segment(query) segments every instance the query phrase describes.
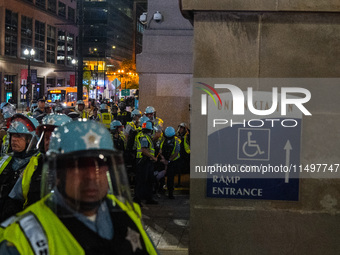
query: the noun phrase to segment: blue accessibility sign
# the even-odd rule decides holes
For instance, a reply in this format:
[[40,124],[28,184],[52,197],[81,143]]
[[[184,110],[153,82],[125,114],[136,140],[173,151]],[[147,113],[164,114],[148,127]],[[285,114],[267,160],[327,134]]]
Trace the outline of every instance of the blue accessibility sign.
[[[295,123],[294,127],[288,127],[284,125],[277,125],[273,126],[273,122],[262,121],[263,123],[260,128],[254,127],[246,123],[226,127],[211,133],[208,137],[208,161],[209,171],[207,171],[207,197],[222,198],[251,199],[276,200],[286,200],[297,201],[299,197],[299,174],[296,167],[300,162],[301,119],[298,118],[289,120]],[[282,118],[277,118],[277,124],[286,121]]]
[[270,152],[270,129],[246,128],[238,128],[238,139],[237,143],[238,147],[238,160],[269,160]]

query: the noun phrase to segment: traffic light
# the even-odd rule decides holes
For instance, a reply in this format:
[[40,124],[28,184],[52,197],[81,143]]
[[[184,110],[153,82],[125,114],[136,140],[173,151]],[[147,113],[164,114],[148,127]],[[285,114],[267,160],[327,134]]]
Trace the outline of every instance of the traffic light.
[[96,88],[98,91],[100,87],[98,86]]

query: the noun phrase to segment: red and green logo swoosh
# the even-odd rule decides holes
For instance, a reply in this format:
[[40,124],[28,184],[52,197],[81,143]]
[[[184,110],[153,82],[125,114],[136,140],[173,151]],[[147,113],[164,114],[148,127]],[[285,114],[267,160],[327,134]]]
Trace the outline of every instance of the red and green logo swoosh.
[[208,94],[213,100],[217,108],[217,103],[214,97],[210,91],[206,89],[206,88],[210,89],[217,97],[219,99],[219,103],[220,103],[222,107],[222,101],[219,95],[215,89],[211,86],[205,83],[201,82],[196,82],[198,83],[206,87],[207,88],[196,87],[197,88],[202,90]]

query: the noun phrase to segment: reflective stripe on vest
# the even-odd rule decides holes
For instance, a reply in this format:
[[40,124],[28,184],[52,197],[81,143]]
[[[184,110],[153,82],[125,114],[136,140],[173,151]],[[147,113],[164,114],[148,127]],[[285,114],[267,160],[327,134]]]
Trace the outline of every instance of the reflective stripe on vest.
[[130,126],[132,127],[132,131],[133,129],[134,131],[138,129],[137,128],[134,122],[127,122],[127,124],[125,125]]
[[112,115],[109,113],[101,113],[101,122],[107,127],[105,128],[110,128],[110,125],[112,121]]
[[25,200],[24,207],[24,209],[27,203],[27,197],[29,190],[32,176],[34,172],[37,169],[38,165],[38,160],[41,155],[39,152],[37,155],[33,156],[30,160],[23,173],[22,182],[22,186],[23,196]]
[[42,199],[30,206],[22,212],[21,211],[15,222],[2,231],[2,235],[0,235],[0,242],[6,240],[10,243],[14,244],[20,254],[31,255],[41,255],[38,253],[34,253],[27,236],[26,237],[25,233],[17,222],[28,213],[33,213],[39,222],[42,227],[45,234],[47,236],[49,252],[50,255],[69,254],[85,255],[84,251],[80,245],[69,231],[65,226],[53,212],[50,208],[45,205],[46,200],[50,195]]
[[124,113],[120,112],[119,112],[117,116],[124,116],[122,117],[127,116],[128,112],[127,114],[127,111],[122,112]]
[[126,136],[121,132],[120,131],[119,135],[122,140],[123,140],[124,144],[124,149],[126,149],[127,143]]
[[184,137],[184,148],[187,154],[190,154],[191,150],[190,151],[190,146],[187,141],[187,139],[188,133],[186,133]]
[[45,233],[40,223],[36,218],[34,214],[29,212],[23,217],[18,221],[18,223],[30,243],[31,246],[34,252],[34,254],[41,255],[48,255],[49,253],[48,241]]
[[[170,157],[175,154],[175,151],[177,143],[179,143],[180,145],[181,142],[179,138],[175,137],[175,142],[174,147],[170,156]],[[172,160],[170,161],[174,161],[178,159],[179,157],[180,159],[180,154],[178,151],[178,155]],[[163,145],[165,141],[165,139],[161,144],[160,149],[162,150]]]
[[151,155],[154,156],[155,152],[152,140],[151,139],[148,135],[146,135],[141,132],[136,136],[136,138],[135,142],[136,140],[137,153],[136,158],[141,158],[143,157],[142,153],[142,149],[140,141],[140,138],[145,137],[146,137],[149,143],[149,148],[148,148]]
[[11,156],[6,155],[2,157],[0,161],[0,175],[6,167],[8,165],[12,158]]
[[1,154],[4,155],[7,153],[8,153],[9,147],[9,135],[7,134],[5,135],[4,135],[2,144],[1,149]]
[[164,124],[163,120],[157,117],[156,116],[154,123],[155,126],[159,126],[163,128],[163,122]]
[[[85,255],[84,250],[65,226],[53,212],[50,208],[45,205],[45,200],[49,197],[47,196],[34,204],[18,215],[20,215],[15,222],[2,231],[4,232],[0,237],[0,242],[6,240],[10,243],[14,244],[20,254],[31,255],[49,254],[51,255],[70,254]],[[33,214],[42,227],[43,232],[47,238],[48,242],[49,253],[34,253],[24,232],[17,223],[23,216],[25,218],[27,214]],[[125,205],[112,195],[108,195],[108,198],[112,200],[128,215],[138,228],[146,247],[147,251],[150,255],[156,255],[157,252],[152,244],[145,231],[142,224],[141,219],[140,208],[134,203],[135,210],[132,209],[131,206]]]
[[88,119],[89,115],[88,117],[88,112],[87,112],[84,110],[83,110],[80,115],[82,119],[83,118],[84,118]]

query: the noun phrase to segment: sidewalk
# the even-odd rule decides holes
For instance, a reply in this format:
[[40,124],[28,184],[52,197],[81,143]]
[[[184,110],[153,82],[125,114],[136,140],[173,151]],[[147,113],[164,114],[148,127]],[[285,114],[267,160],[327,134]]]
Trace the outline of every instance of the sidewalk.
[[[163,195],[157,199],[160,203],[157,205],[143,205],[142,210],[144,224],[147,232],[153,241],[158,250],[161,255],[188,255],[189,237],[189,175],[182,177],[182,188],[175,188],[175,199],[169,199],[167,196]],[[175,184],[178,182],[175,178]]]

